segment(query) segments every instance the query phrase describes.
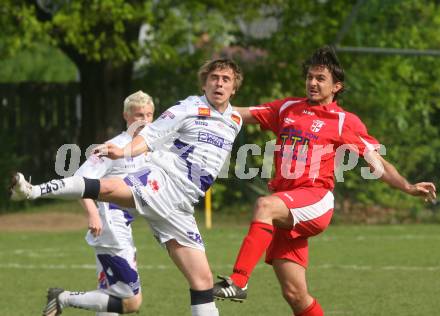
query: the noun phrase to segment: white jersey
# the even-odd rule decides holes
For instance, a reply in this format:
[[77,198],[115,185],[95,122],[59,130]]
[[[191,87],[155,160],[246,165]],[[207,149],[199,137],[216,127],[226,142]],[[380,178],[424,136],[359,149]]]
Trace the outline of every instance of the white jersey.
[[[96,247],[109,247],[122,249],[128,246],[133,246],[131,223],[134,219],[132,215],[126,211],[121,209],[115,204],[104,202],[97,202],[99,213],[102,223],[102,235],[95,237],[89,231],[86,236],[86,240],[89,245]],[[123,158],[114,160],[104,157],[99,158],[94,155],[90,156],[86,162],[78,169],[75,175],[94,179],[113,177],[118,177],[122,178],[126,177],[128,173],[136,172],[144,168],[148,159],[146,155],[143,154],[133,158]],[[122,148],[132,141],[132,137],[126,132],[124,132],[106,142]]]
[[224,113],[218,112],[214,107],[210,105],[205,96],[190,96],[164,112],[157,120],[143,128],[139,135],[143,137],[150,151],[149,155],[153,164],[161,168],[175,181],[192,203],[197,202],[200,196],[204,196],[205,192],[212,184],[217,177],[223,165],[231,152],[233,143],[241,128],[242,122],[240,114],[232,109],[230,103]]

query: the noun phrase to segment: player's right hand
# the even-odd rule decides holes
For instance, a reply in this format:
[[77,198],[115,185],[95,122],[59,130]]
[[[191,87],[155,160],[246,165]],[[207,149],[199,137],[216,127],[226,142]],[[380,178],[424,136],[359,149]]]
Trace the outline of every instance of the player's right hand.
[[113,144],[109,143],[105,144],[99,145],[93,150],[93,154],[97,155],[99,157],[107,157],[113,160],[118,159],[124,157],[124,153],[123,149],[120,148]]

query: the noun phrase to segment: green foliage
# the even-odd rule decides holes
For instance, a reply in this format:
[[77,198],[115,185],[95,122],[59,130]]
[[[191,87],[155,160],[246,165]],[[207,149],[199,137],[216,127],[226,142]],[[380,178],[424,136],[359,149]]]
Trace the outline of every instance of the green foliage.
[[42,42],[47,43],[51,40],[47,34],[43,24],[39,23],[35,17],[35,12],[33,8],[25,5],[23,1],[4,0],[2,3],[0,18],[0,26],[2,30],[0,45],[0,57],[2,58],[13,56],[21,50],[28,48],[33,48],[37,43]]
[[[233,100],[234,105],[253,105],[283,97],[304,95],[304,83],[300,64],[316,47],[333,43],[357,0],[309,1],[252,0],[233,3],[220,0],[205,1],[191,0],[136,1],[106,0],[59,1],[62,5],[54,11],[52,20],[37,21],[35,6],[26,1],[4,0],[0,22],[2,28],[0,57],[11,56],[24,47],[35,49],[35,43],[46,43],[63,48],[69,47],[88,60],[113,64],[132,62],[141,58],[135,69],[134,89],[142,89],[153,95],[160,111],[172,105],[176,101],[199,91],[196,72],[202,61],[221,54],[235,57],[245,71],[244,85]],[[344,108],[359,115],[371,132],[387,149],[387,159],[412,182],[426,180],[438,182],[440,166],[438,153],[440,149],[439,127],[440,117],[440,62],[438,57],[338,53],[347,73],[347,90],[341,102]],[[363,2],[353,23],[340,45],[416,49],[438,49],[440,45],[440,5],[434,1],[388,1],[372,0]],[[341,199],[369,206],[381,205],[391,208],[407,208],[418,210],[424,207],[420,201],[388,188],[378,181],[364,181],[358,168],[345,174],[345,182],[337,185],[337,194]],[[234,176],[235,158],[233,156],[229,179],[220,179],[215,186],[214,206],[218,209],[232,201],[250,206],[265,187],[265,178],[241,181]],[[256,143],[262,147],[273,136],[254,127],[245,127],[237,143]],[[248,159],[249,167],[261,167],[262,155]],[[135,29],[144,24],[140,45]],[[12,73],[16,68],[12,67],[1,70],[0,74]],[[54,64],[61,65],[66,63],[54,60]],[[29,74],[33,79],[39,71]],[[19,64],[25,64],[18,56]]]
[[[341,102],[344,108],[359,115],[369,128],[370,133],[376,137],[387,149],[386,159],[396,165],[397,169],[412,182],[423,181],[433,181],[438,184],[440,167],[438,154],[440,143],[438,122],[440,118],[439,107],[440,96],[438,92],[440,87],[439,75],[440,63],[438,57],[420,56],[376,55],[340,53],[339,56],[347,72],[347,90]],[[291,95],[304,96],[304,83],[300,66],[302,60],[315,48],[333,42],[355,1],[289,1],[279,5],[279,23],[277,31],[268,38],[251,42],[267,50],[265,64],[256,71],[246,69],[247,80],[240,96],[246,105],[254,104]],[[341,44],[343,46],[363,46],[420,49],[435,49],[440,47],[440,40],[438,35],[440,6],[434,2],[406,1],[383,2],[379,1],[367,1],[360,9],[358,16]],[[345,174],[345,182],[337,185],[337,196],[343,200],[348,199],[354,207],[360,204],[369,207],[380,205],[387,208],[420,210],[425,207],[422,201],[391,189],[379,181],[367,181],[361,178],[359,167]],[[267,135],[259,132],[248,134],[250,140],[262,145]],[[415,18],[421,23],[407,24]]]
[[49,45],[39,44],[33,48],[17,52],[14,56],[10,56],[0,60],[0,82],[8,83],[13,82],[31,81],[38,82],[64,82],[75,81],[77,77],[77,70],[74,64],[60,50]]
[[[151,9],[152,1],[134,1],[112,0],[103,1],[99,0],[89,1],[61,1],[61,5],[52,12],[35,3],[30,5],[28,1],[6,1],[4,9],[17,26],[13,33],[6,37],[7,42],[10,43],[8,53],[13,53],[23,47],[33,47],[36,40],[48,42],[55,46],[66,47],[71,47],[79,54],[92,61],[112,60],[116,63],[135,60],[140,54],[136,29],[133,37],[130,33],[132,28],[137,29],[143,22],[148,23],[152,18]],[[3,19],[3,23],[9,25],[11,21]],[[38,20],[38,16],[43,17]]]
[[[438,125],[440,96],[437,91],[440,86],[439,74],[440,64],[438,57],[420,56],[376,55],[340,54],[341,59],[347,70],[348,90],[344,98],[344,107],[358,114],[369,128],[370,133],[378,138],[386,148],[386,159],[395,164],[398,170],[413,182],[422,181],[433,181],[438,184],[440,167],[438,153],[440,148],[439,129]],[[343,44],[350,46],[365,46],[414,49],[434,49],[440,47],[440,39],[436,30],[440,27],[437,17],[440,13],[440,7],[433,2],[407,1],[388,2],[378,1],[369,1],[361,11]],[[418,209],[423,208],[422,202],[390,189],[377,181],[369,181],[367,186],[358,174],[347,174],[347,180],[338,193],[355,201],[371,204],[377,203],[386,207]],[[417,19],[418,23],[410,26],[406,21]]]

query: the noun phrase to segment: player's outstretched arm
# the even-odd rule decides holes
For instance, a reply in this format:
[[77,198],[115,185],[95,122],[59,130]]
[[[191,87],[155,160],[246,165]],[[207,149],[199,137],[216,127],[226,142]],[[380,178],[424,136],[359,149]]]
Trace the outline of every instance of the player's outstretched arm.
[[125,157],[134,157],[144,153],[148,152],[148,147],[143,137],[139,136],[134,137],[132,141],[123,148],[121,148],[113,144],[109,143],[103,144],[98,146],[94,149],[93,153],[101,157],[107,157],[113,160]]
[[88,217],[88,228],[94,237],[101,235],[102,229],[102,224],[97,207],[92,199],[81,199],[79,201],[81,205],[87,213]]
[[251,113],[249,109],[249,107],[233,107],[234,110],[238,112],[241,116],[244,124],[254,124],[259,123]]
[[422,182],[414,184],[409,183],[402,175],[400,175],[396,168],[375,151],[371,151],[365,155],[365,157],[370,166],[375,172],[379,172],[382,174],[380,179],[388,184],[393,187],[413,196],[419,196],[423,198],[427,201],[434,203],[436,200],[436,188],[433,182]]
[[126,145],[123,150],[124,154],[125,153],[129,152],[131,157],[139,156],[140,155],[148,152],[148,147],[143,137],[138,135],[133,138],[132,142]]

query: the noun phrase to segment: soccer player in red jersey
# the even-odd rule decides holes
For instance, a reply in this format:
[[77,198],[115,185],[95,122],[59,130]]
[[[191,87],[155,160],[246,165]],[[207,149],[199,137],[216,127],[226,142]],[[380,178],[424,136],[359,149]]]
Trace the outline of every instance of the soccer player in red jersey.
[[290,97],[253,107],[236,108],[242,116],[244,123],[259,124],[264,129],[273,131],[277,136],[274,158],[275,164],[275,175],[268,185],[273,194],[258,198],[254,208],[253,217],[248,233],[243,241],[234,266],[233,273],[215,285],[214,294],[215,298],[242,301],[246,299],[248,279],[263,253],[266,251],[266,263],[271,264],[282,288],[283,295],[296,316],[323,316],[323,311],[316,299],[308,293],[306,279],[306,270],[308,263],[308,238],[324,231],[330,223],[334,206],[333,194],[335,157],[349,149],[364,158],[368,163],[374,175],[393,187],[411,195],[423,197],[428,200],[435,200],[436,196],[434,183],[426,182],[411,184],[388,162],[378,153],[379,143],[375,138],[369,135],[365,126],[357,116],[341,108],[335,100],[344,87],[344,72],[333,50],[329,47],[324,47],[317,50],[303,65],[303,71],[305,75],[307,98]]

